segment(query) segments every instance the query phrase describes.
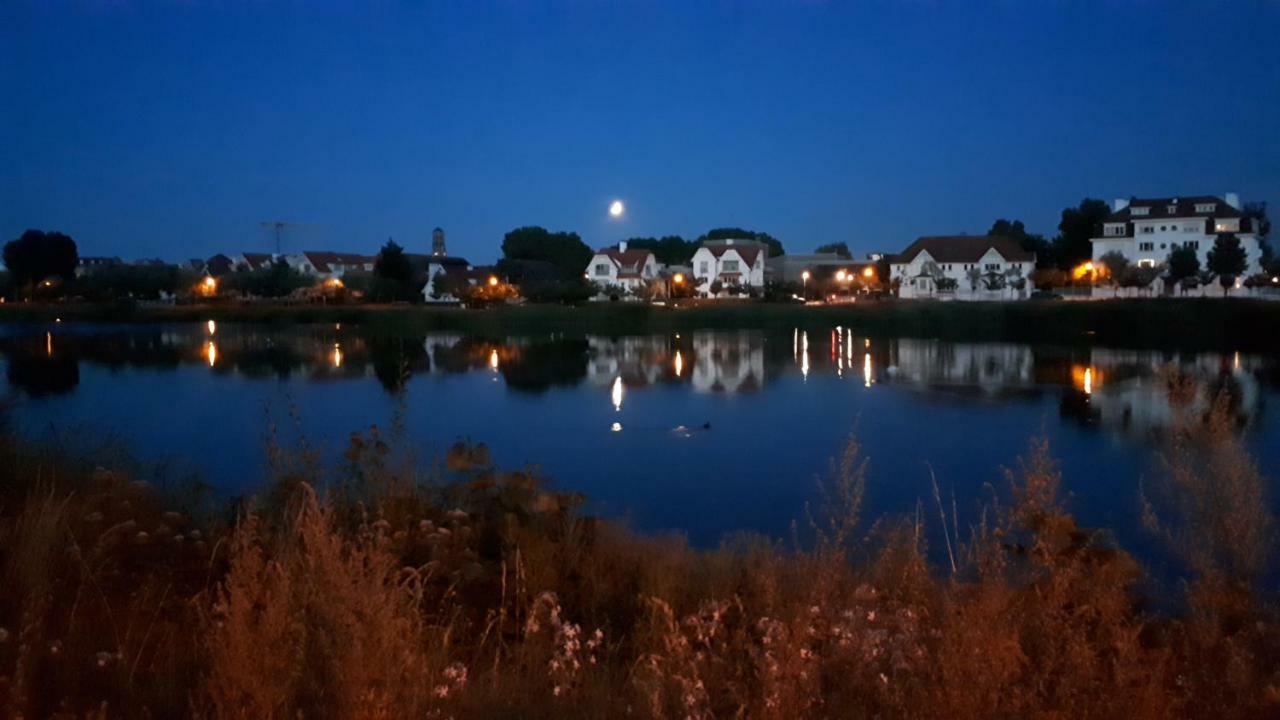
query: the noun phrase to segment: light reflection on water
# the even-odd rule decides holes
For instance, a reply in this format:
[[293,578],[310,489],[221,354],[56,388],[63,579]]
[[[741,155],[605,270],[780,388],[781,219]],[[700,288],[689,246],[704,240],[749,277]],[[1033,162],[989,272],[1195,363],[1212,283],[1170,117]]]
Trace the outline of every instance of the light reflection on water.
[[[144,455],[197,457],[216,484],[248,489],[261,466],[262,403],[299,404],[305,431],[339,449],[348,432],[387,421],[397,403],[405,403],[415,441],[442,443],[464,438],[488,442],[504,465],[536,463],[562,486],[583,491],[605,511],[629,514],[640,527],[680,528],[707,542],[728,530],[748,528],[783,534],[812,496],[813,482],[855,429],[882,480],[867,496],[874,510],[909,510],[920,495],[923,461],[972,498],[1041,431],[1050,435],[1066,466],[1085,478],[1072,491],[1105,525],[1134,521],[1113,506],[1149,467],[1150,451],[1172,418],[1165,374],[1171,366],[1194,380],[1199,405],[1226,390],[1238,426],[1261,452],[1264,472],[1274,468],[1280,435],[1264,418],[1280,377],[1275,359],[1239,353],[1191,353],[867,337],[848,327],[780,332],[712,331],[636,337],[562,336],[499,338],[444,334],[383,338],[336,325],[281,331],[209,322],[197,325],[111,329],[70,325],[2,329],[0,346],[17,421],[29,427],[84,425],[117,433]],[[175,410],[199,406],[202,420]],[[1091,496],[1088,482],[1110,484]]]

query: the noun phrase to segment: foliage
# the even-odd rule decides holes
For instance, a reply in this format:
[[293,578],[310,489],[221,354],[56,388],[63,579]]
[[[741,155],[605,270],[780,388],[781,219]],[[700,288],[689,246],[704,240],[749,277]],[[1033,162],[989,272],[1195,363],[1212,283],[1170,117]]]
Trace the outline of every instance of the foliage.
[[1113,281],[1118,283],[1130,270],[1131,264],[1127,258],[1121,253],[1117,251],[1112,251],[1105,254],[1099,259],[1099,263],[1105,268],[1105,275]]
[[1188,246],[1174,247],[1169,254],[1167,262],[1168,276],[1172,281],[1177,282],[1190,278],[1197,277],[1200,271],[1200,262],[1196,250]]
[[223,289],[254,297],[277,298],[289,295],[296,290],[314,285],[315,279],[291,267],[282,259],[277,259],[269,265],[255,270],[239,270],[223,277],[220,282]]
[[767,257],[773,257],[785,254],[785,250],[780,240],[767,233],[747,230],[740,228],[727,227],[729,228],[717,228],[710,230],[698,238],[699,243],[707,240],[744,239],[762,243],[767,246]]
[[401,246],[389,239],[377,255],[374,266],[375,281],[369,289],[368,297],[373,300],[382,302],[393,301],[416,301],[422,299],[422,288],[425,281],[416,278],[411,262]]
[[1016,241],[1022,249],[1036,254],[1036,268],[1044,268],[1053,267],[1054,263],[1053,248],[1052,244],[1041,235],[1029,233],[1021,220],[996,219],[987,234],[991,236],[1006,237]]
[[583,277],[581,272],[567,278],[559,267],[547,261],[529,260],[514,260],[504,258],[497,263],[496,268],[497,273],[507,278],[509,282],[519,288],[520,295],[530,302],[539,303],[552,303],[579,304],[588,300],[593,293],[590,283]]
[[1060,269],[1069,269],[1091,258],[1092,246],[1090,240],[1098,235],[1103,222],[1111,213],[1110,207],[1105,201],[1085,198],[1077,207],[1063,209],[1058,229],[1060,233],[1053,239],[1052,254]]
[[1234,282],[1235,278],[1244,273],[1247,266],[1247,256],[1238,237],[1232,233],[1221,233],[1216,238],[1213,246],[1207,254],[1207,270],[1217,275],[1225,293]]
[[1113,276],[1121,287],[1130,288],[1147,288],[1166,271],[1164,266],[1145,266],[1139,265],[1127,267],[1120,276]]
[[96,269],[86,274],[77,281],[77,291],[87,299],[97,301],[104,301],[122,298],[133,298],[147,300],[155,300],[165,294],[170,295],[189,293],[197,281],[197,275],[173,265],[120,265]]
[[939,292],[954,292],[958,287],[958,280],[954,278],[943,276],[935,279],[935,283],[936,287]]
[[852,258],[852,255],[848,247],[847,242],[841,242],[831,243],[820,246],[814,251],[819,254],[832,253],[844,258]]
[[[935,478],[934,510],[900,519],[862,517],[869,462],[856,441],[849,441],[821,483],[821,501],[791,548],[763,538],[739,538],[713,550],[692,550],[677,539],[639,536],[579,512],[582,498],[549,490],[540,476],[494,468],[486,447],[457,444],[428,472],[416,464],[399,427],[353,434],[341,465],[327,473],[309,450],[268,447],[271,485],[232,515],[178,506],[151,486],[62,453],[42,454],[5,438],[0,447],[0,646],[1,708],[5,717],[424,718],[552,717],[741,718],[870,717],[1254,718],[1275,716],[1280,655],[1276,608],[1265,600],[1275,524],[1254,460],[1235,434],[1221,400],[1199,406],[1176,377],[1168,382],[1180,423],[1142,505],[1149,529],[1184,562],[1185,611],[1154,611],[1140,566],[1101,531],[1079,525],[1060,499],[1063,478],[1046,441],[1034,440],[993,501],[967,520],[945,506]],[[934,565],[923,537],[942,537],[946,561]]]
[[689,265],[698,246],[697,241],[687,240],[677,235],[669,235],[658,238],[632,238],[626,241],[629,248],[646,249],[653,252],[658,262],[665,265]]
[[70,282],[74,277],[79,258],[76,243],[72,238],[60,232],[29,229],[18,238],[5,244],[3,255],[4,262],[16,285],[22,286],[36,283],[52,278],[59,278],[63,283]]
[[541,261],[549,263],[559,269],[564,281],[580,277],[594,254],[575,232],[550,232],[542,227],[524,226],[513,230],[505,234],[502,244],[503,258],[510,260]]

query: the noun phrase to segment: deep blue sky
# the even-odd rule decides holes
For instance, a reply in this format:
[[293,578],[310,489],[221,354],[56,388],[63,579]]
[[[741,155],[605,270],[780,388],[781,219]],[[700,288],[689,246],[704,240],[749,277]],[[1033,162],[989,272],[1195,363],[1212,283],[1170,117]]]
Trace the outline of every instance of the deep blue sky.
[[[259,220],[282,219],[306,224],[286,237],[286,248],[372,251],[390,235],[413,250],[425,251],[433,225],[447,229],[451,251],[482,261],[495,259],[503,232],[525,223],[577,231],[594,247],[631,235],[698,234],[712,226],[735,225],[771,232],[795,252],[843,239],[857,252],[900,249],[917,235],[985,231],[996,217],[1015,217],[1051,236],[1062,207],[1090,197],[1238,192],[1247,200],[1280,201],[1280,3],[1034,2],[765,3],[701,2],[288,2],[239,0],[170,2],[5,0],[0,15],[0,239],[32,227],[64,230],[78,239],[82,254],[183,258],[271,247]],[[625,221],[608,221],[605,207],[616,196],[629,204]]]

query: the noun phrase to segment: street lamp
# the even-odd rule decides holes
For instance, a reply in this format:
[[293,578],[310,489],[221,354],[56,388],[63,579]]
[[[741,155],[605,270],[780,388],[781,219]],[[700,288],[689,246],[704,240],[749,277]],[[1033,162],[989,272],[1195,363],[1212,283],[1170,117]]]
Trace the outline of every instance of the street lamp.
[[843,283],[847,281],[849,276],[845,269],[839,269],[835,275],[835,279],[839,282]]
[[801,272],[802,284],[802,294],[807,300],[807,282],[811,276],[811,272],[807,269]]
[[491,288],[497,286],[499,281],[497,277],[491,274],[488,279],[488,284]]

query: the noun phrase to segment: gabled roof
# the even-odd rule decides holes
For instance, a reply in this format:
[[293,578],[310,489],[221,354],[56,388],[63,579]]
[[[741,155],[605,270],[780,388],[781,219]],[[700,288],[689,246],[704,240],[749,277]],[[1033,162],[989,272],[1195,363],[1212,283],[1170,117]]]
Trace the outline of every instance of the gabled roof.
[[375,260],[372,256],[350,253],[344,253],[325,251],[304,251],[303,254],[306,258],[318,272],[332,272],[332,265],[362,265],[371,263]]
[[251,269],[255,270],[270,266],[273,261],[273,255],[266,253],[242,253],[245,261]]
[[597,251],[596,255],[604,255],[614,262],[621,272],[638,272],[654,254],[651,250],[641,248],[629,249],[621,252],[617,247],[607,247]]
[[1008,262],[1035,262],[1035,254],[1025,250],[1014,240],[1001,236],[927,236],[919,238],[898,255],[892,258],[891,262],[899,264],[909,264],[920,252],[925,251],[938,263],[978,263],[988,251],[994,249]]
[[754,267],[756,259],[760,255],[763,246],[759,245],[717,244],[705,244],[701,246],[713,254],[717,258],[721,258],[727,251],[734,251],[741,257],[748,267]]
[[[1225,202],[1221,197],[1207,196],[1181,196],[1173,198],[1132,199],[1126,207],[1111,214],[1104,222],[1123,222],[1136,219],[1142,220],[1196,217],[1231,218],[1243,217],[1241,211]],[[1135,206],[1150,208],[1147,215],[1133,215],[1130,210]],[[1196,211],[1197,204],[1214,204],[1215,208],[1212,212]],[[1168,209],[1172,206],[1176,209],[1172,212]]]

